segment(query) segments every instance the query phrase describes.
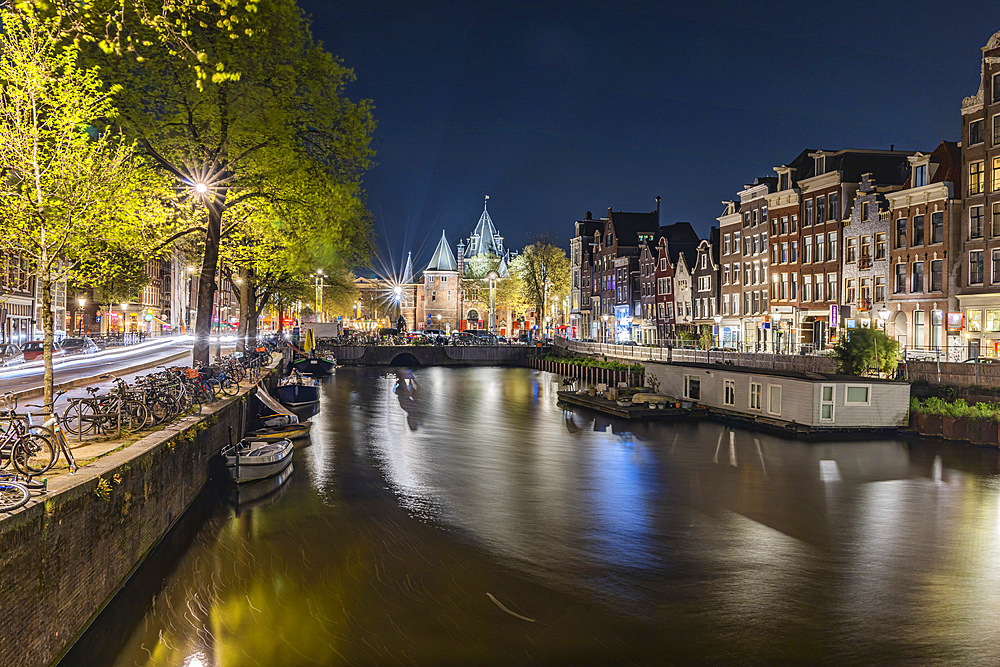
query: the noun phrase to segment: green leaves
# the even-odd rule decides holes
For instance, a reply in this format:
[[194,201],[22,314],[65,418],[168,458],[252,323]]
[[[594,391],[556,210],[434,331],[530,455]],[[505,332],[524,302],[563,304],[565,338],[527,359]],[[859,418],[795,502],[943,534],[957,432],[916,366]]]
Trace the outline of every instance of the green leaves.
[[847,335],[841,336],[830,355],[836,361],[839,374],[862,375],[870,373],[890,374],[895,371],[899,346],[898,342],[889,338],[880,330],[869,328],[858,328],[850,331]]

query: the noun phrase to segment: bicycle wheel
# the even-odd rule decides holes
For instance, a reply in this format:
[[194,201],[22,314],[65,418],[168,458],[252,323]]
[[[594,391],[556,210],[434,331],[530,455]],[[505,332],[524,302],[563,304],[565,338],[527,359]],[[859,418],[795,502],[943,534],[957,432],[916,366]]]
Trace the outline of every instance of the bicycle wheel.
[[89,433],[94,430],[95,426],[102,419],[94,416],[99,412],[95,404],[89,400],[84,400],[79,402],[79,408],[76,402],[72,402],[64,411],[62,415],[62,420],[63,428],[72,435],[81,435]]
[[124,403],[122,414],[122,432],[131,433],[145,427],[150,421],[149,411],[143,403],[133,400],[129,400]]
[[220,383],[216,378],[210,378],[205,381],[206,393],[207,397],[210,402],[214,402],[218,397],[221,392]]
[[26,504],[30,497],[28,489],[24,485],[9,481],[0,481],[0,511],[9,512],[14,510]]
[[238,393],[239,387],[232,379],[227,376],[220,382],[220,386],[222,393],[228,396],[233,396]]
[[37,434],[29,433],[20,439],[14,446],[11,453],[11,458],[15,468],[24,475],[36,475],[46,472],[55,464],[57,453],[55,447],[51,441]]

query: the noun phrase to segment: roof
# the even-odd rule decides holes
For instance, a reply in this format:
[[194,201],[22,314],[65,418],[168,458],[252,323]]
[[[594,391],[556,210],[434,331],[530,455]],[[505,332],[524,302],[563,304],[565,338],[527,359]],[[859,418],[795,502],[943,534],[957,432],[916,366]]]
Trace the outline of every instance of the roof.
[[709,371],[721,371],[766,376],[774,376],[818,382],[846,382],[868,384],[881,384],[908,385],[907,381],[839,374],[750,367],[721,363],[672,362],[668,365],[690,368],[703,369]]
[[619,212],[613,212],[609,209],[608,215],[609,225],[613,227],[618,246],[638,246],[638,232],[656,233],[659,228],[659,211],[653,211],[649,213]]
[[700,239],[689,222],[676,222],[670,225],[664,225],[659,228],[659,236],[666,239],[669,260],[672,265],[676,266],[680,253],[684,253],[686,266],[691,267],[696,262],[697,248]]
[[469,240],[469,244],[465,249],[464,256],[468,258],[486,254],[492,254],[499,257],[504,255],[503,240],[493,223],[484,204],[484,210]]
[[445,231],[442,231],[442,236],[435,250],[431,260],[425,270],[428,271],[457,271],[458,269],[455,257],[451,250],[445,235]]
[[413,277],[412,260],[411,253],[408,252],[405,267],[402,274],[402,278],[401,282],[404,284],[409,284],[413,283]]
[[841,171],[843,182],[852,183],[860,182],[863,174],[871,173],[874,181],[881,185],[903,185],[909,176],[910,168],[908,157],[914,155],[917,151],[903,151],[872,149],[843,149],[836,151],[806,149],[796,157],[789,167],[795,167],[792,178],[796,182],[816,176],[815,163],[812,154],[820,152],[825,154],[825,173]]

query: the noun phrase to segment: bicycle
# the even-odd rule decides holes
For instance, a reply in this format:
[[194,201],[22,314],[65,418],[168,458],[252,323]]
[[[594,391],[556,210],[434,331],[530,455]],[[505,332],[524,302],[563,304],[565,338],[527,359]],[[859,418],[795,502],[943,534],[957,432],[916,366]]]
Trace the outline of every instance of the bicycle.
[[51,463],[56,454],[52,442],[33,426],[30,430],[16,413],[16,399],[10,393],[3,397],[2,403],[4,407],[0,412],[9,422],[8,428],[0,436],[0,468],[4,468],[11,463],[18,472],[29,476],[38,474],[51,467]]
[[7,474],[8,475],[0,475],[0,511],[5,512],[10,512],[24,506],[30,498],[30,493],[28,487],[16,480],[16,476]]
[[[59,391],[50,403],[41,405],[33,404],[26,404],[25,407],[35,407],[43,410],[42,415],[48,417],[40,427],[51,433],[50,442],[54,442],[55,454],[48,466],[37,474],[43,473],[55,466],[61,453],[66,460],[71,474],[75,473],[79,468],[64,432],[60,425],[61,419],[56,413],[54,407],[56,401],[66,391]],[[31,413],[26,413],[29,423],[33,423]]]

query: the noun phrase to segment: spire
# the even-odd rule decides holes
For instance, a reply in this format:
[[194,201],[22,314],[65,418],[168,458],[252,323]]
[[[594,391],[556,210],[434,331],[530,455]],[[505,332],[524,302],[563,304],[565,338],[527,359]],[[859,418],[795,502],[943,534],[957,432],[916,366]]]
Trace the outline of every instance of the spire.
[[425,270],[434,271],[457,271],[458,269],[456,261],[445,235],[445,231],[442,231],[442,236],[435,250],[430,262]]
[[503,239],[494,225],[486,207],[489,199],[488,194],[485,199],[484,210],[473,232],[465,249],[464,256],[469,258],[489,253],[498,256],[504,256]]
[[402,284],[409,284],[413,283],[412,257],[410,252],[408,252],[407,260],[405,266],[402,276]]

